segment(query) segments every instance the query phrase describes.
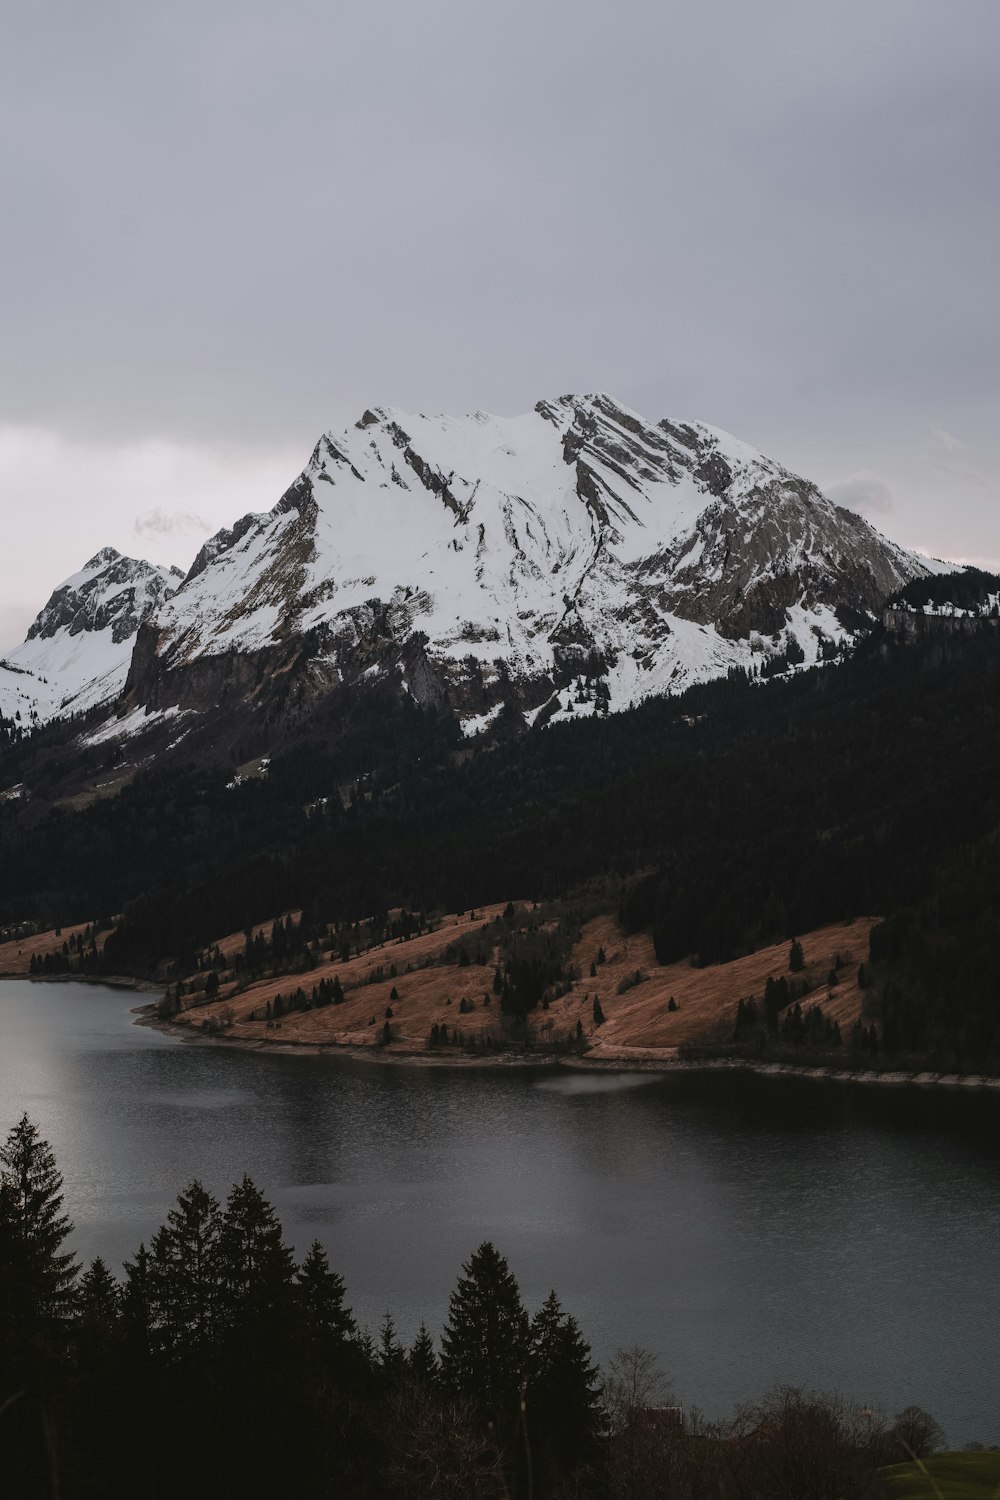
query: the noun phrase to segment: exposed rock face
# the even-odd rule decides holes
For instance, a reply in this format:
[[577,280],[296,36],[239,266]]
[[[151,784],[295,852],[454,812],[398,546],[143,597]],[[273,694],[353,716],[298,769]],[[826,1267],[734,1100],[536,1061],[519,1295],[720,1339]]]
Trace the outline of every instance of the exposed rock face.
[[123,688],[134,642],[139,626],[166,601],[183,579],[182,570],[162,568],[123,555],[110,546],[101,550],[76,573],[57,588],[30,627],[25,642],[0,664],[0,715],[42,721],[55,715],[80,712],[116,699]]
[[140,633],[121,711],[213,708],[222,703],[284,697],[321,695],[346,682],[391,676],[418,701],[450,704],[472,733],[513,709],[525,718],[602,711],[760,661],[790,644],[809,662],[845,635],[834,614],[839,605],[873,615],[894,590],[935,566],[887,541],[859,516],[835,506],[813,486],[734,438],[702,424],[648,423],[604,394],[544,401],[524,417],[426,417],[369,409],[351,429],[321,437],[305,470],[268,515],[249,516],[207,542],[183,584]]
[[118,645],[134,637],[140,625],[185,578],[179,568],[160,569],[144,561],[126,557],[111,547],[105,547],[87,562],[82,570],[56,589],[29,629],[26,640],[51,639],[64,631],[73,637],[81,633],[110,631],[112,643]]
[[883,612],[882,621],[885,630],[890,634],[912,639],[929,636],[953,636],[974,635],[984,629],[1000,630],[1000,615],[985,613],[926,613],[914,610],[888,609]]
[[268,514],[248,515],[207,541],[184,579],[105,551],[53,595],[20,652],[57,642],[107,642],[112,672],[90,651],[92,688],[50,691],[49,713],[120,695],[106,733],[126,733],[181,711],[187,729],[237,708],[269,727],[293,721],[348,684],[389,683],[418,702],[453,708],[470,734],[617,708],[780,655],[811,662],[827,654],[848,635],[837,619],[876,615],[889,595],[936,566],[898,547],[798,477],[726,433],[697,423],[648,422],[603,394],[544,401],[522,417],[424,417],[375,408],[343,432],[323,435],[304,470]]

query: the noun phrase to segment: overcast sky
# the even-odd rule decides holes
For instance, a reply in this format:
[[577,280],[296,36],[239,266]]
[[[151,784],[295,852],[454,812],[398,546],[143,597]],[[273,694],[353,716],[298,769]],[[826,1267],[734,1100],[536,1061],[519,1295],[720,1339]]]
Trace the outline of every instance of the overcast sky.
[[605,388],[647,416],[695,417],[729,429],[818,483],[907,545],[1000,567],[1000,4],[995,0],[685,0],[489,0],[281,0],[176,0],[156,6],[125,0],[5,0],[0,67],[0,213],[3,218],[0,371],[0,647],[10,647],[57,582],[103,545],[187,566],[208,530],[274,503],[323,430],[380,403],[416,410],[521,412],[544,396]]

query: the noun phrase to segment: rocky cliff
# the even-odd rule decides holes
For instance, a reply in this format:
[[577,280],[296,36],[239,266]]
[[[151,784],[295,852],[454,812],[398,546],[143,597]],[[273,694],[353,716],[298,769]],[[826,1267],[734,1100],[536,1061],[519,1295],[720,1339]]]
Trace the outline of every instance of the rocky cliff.
[[523,417],[425,417],[381,409],[366,411],[352,428],[322,436],[305,469],[270,513],[245,517],[206,544],[179,590],[141,627],[120,712],[205,711],[227,702],[304,702],[350,682],[389,677],[414,698],[453,706],[470,735],[486,729],[506,709],[530,723],[537,717],[609,711],[738,668],[754,671],[774,658],[810,662],[832,653],[850,634],[841,621],[877,613],[888,595],[935,566],[883,538],[862,518],[833,504],[813,485],[731,436],[699,423],[649,422],[602,394],[545,401]]
[[57,587],[29,629],[25,642],[0,663],[0,715],[27,723],[80,712],[115,701],[121,693],[130,663],[135,639],[141,623],[162,605],[185,576],[178,568],[161,568],[106,547],[97,553],[80,570]]
[[245,516],[206,543],[185,577],[104,550],[56,591],[0,677],[6,712],[19,695],[40,718],[107,703],[108,721],[87,731],[93,738],[122,737],[185,714],[184,733],[234,712],[271,732],[308,716],[343,689],[373,684],[455,712],[467,736],[501,733],[550,719],[606,712],[737,669],[760,674],[831,657],[904,586],[939,566],[891,543],[860,517],[835,505],[813,485],[734,437],[704,424],[646,420],[603,393],[544,401],[522,417],[413,415],[382,408],[365,411],[350,428],[321,436],[305,468],[270,512]]

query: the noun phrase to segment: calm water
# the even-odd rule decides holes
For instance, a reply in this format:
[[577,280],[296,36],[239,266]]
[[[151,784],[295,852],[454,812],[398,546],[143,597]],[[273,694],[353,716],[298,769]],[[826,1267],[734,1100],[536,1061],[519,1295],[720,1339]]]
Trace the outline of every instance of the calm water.
[[996,1098],[838,1087],[736,1076],[658,1080],[567,1073],[452,1072],[316,1058],[255,1055],[191,1046],[131,1024],[129,994],[90,986],[9,981],[0,984],[0,1130],[27,1108],[57,1150],[81,1257],[101,1253],[116,1263],[158,1227],[178,1190],[197,1174],[220,1196],[247,1170],[279,1208],[289,1239],[301,1249],[318,1236],[347,1280],[354,1311],[373,1328],[389,1306],[408,1337],[422,1317],[439,1329],[460,1263],[481,1240],[491,1237],[508,1257],[532,1309],[554,1285],[604,1360],[618,1344],[640,1343],[658,1353],[682,1401],[718,1416],[777,1381],[833,1388],[894,1411],[914,1400],[936,1413],[953,1443],[1000,1440],[1000,1103]]

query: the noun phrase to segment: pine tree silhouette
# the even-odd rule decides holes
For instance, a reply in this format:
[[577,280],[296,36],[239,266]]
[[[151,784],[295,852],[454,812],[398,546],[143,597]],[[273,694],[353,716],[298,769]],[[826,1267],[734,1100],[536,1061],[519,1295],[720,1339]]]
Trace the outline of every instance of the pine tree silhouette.
[[572,1471],[593,1457],[604,1426],[597,1367],[591,1362],[591,1351],[574,1319],[564,1314],[557,1295],[553,1290],[532,1321],[528,1377],[526,1391],[526,1421],[534,1449],[560,1474]]
[[30,1346],[44,1347],[70,1313],[77,1275],[74,1256],[61,1248],[74,1227],[63,1211],[62,1179],[50,1147],[26,1113],[11,1130],[0,1152],[0,1345],[16,1359],[25,1355]]
[[437,1383],[439,1375],[439,1364],[432,1337],[425,1324],[421,1322],[416,1339],[406,1355],[407,1367],[412,1379],[425,1388],[433,1388]]
[[447,1391],[470,1402],[481,1421],[492,1422],[501,1443],[510,1440],[519,1416],[521,1386],[526,1372],[529,1338],[529,1322],[516,1281],[506,1261],[490,1242],[484,1242],[466,1263],[450,1298],[448,1320],[442,1335],[441,1380]]

